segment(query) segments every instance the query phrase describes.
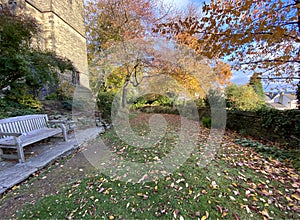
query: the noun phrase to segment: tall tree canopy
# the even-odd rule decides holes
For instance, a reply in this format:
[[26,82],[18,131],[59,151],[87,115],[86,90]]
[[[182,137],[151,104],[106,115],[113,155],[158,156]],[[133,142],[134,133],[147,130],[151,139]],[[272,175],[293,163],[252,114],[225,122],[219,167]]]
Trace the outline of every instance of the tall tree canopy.
[[178,15],[175,19],[167,22],[163,22],[156,24],[153,28],[154,33],[158,33],[165,37],[168,39],[176,40],[175,41],[180,44],[185,45],[193,50],[198,54],[208,61],[214,72],[213,76],[218,83],[223,84],[228,84],[232,75],[231,68],[229,64],[219,59],[221,56],[220,54],[216,54],[212,55],[207,53],[204,48],[204,43],[200,40],[203,36],[201,34],[199,28],[199,24],[200,16],[196,9],[191,4],[188,9],[187,13],[182,15]]
[[211,59],[215,59],[224,58],[232,64],[233,68],[240,71],[254,71],[261,75],[262,78],[270,80],[278,80],[283,79],[289,83],[295,83],[294,79],[299,79],[300,27],[300,0],[247,0],[243,1],[233,0],[212,0],[208,5],[204,4],[202,11],[202,17],[189,16],[169,23],[162,23],[156,28],[163,33],[172,33],[182,41],[189,41],[192,47],[203,55]]
[[[162,6],[161,2],[158,0],[97,0],[88,2],[85,8],[86,15],[85,19],[87,34],[88,55],[90,67],[90,84],[94,93],[97,93],[103,82],[110,84],[105,86],[111,87],[113,82],[116,87],[124,87],[124,92],[129,83],[135,81],[137,76],[142,74],[141,70],[143,66],[148,66],[150,63],[141,57],[145,56],[141,53],[141,46],[148,43],[142,41],[151,33],[149,29],[156,21],[164,18],[169,13]],[[138,40],[140,40],[136,49],[137,53],[125,60],[120,59],[125,63],[114,65],[110,62],[115,62],[111,59],[119,59],[115,56],[119,53],[124,57],[128,53],[128,56],[132,55],[132,48],[128,42]],[[110,67],[106,66],[103,70],[103,60],[110,64]],[[112,57],[107,60],[104,54],[111,54]],[[119,44],[125,43],[124,47]],[[128,51],[124,51],[127,46]]]
[[[162,39],[160,34],[157,35],[153,30],[158,23],[170,23],[180,15],[175,13],[171,14],[168,8],[164,8],[159,0],[97,0],[88,2],[86,9],[86,18],[89,60],[90,66],[93,71],[89,73],[94,93],[99,92],[100,81],[105,82],[107,87],[111,86],[123,89],[123,104],[125,104],[128,85],[136,86],[140,84],[143,79],[158,75],[165,75],[169,76],[183,86],[185,91],[192,96],[198,95],[204,97],[210,86],[218,81],[223,84],[228,82],[231,75],[231,70],[229,65],[217,59],[210,61],[201,55],[193,45],[198,43],[193,41],[196,36],[192,36],[185,38],[184,31],[168,40]],[[191,7],[188,11],[191,15],[197,13]]]
[[264,99],[258,95],[255,91],[252,86],[248,85],[238,86],[235,84],[231,84],[233,85],[227,86],[225,91],[226,93],[226,104],[228,108],[233,110],[250,111],[256,110],[262,108],[264,105]]
[[300,31],[300,0],[249,0],[241,1],[231,0],[217,1],[213,0],[209,5],[204,5],[203,12],[205,15],[197,24],[196,31],[200,33],[202,37],[198,39],[203,43],[203,50],[208,57],[219,56],[225,56],[234,63],[234,67],[239,70],[254,71],[262,75],[262,77],[270,80],[279,79],[285,79],[288,83],[293,83],[295,79],[299,79]]
[[145,37],[149,32],[149,28],[158,20],[162,19],[167,15],[167,11],[159,0],[99,0],[95,1],[89,1],[85,8],[86,14],[86,18],[85,20],[87,32],[89,58],[91,59],[99,52],[110,47],[116,42],[122,42],[127,40]]

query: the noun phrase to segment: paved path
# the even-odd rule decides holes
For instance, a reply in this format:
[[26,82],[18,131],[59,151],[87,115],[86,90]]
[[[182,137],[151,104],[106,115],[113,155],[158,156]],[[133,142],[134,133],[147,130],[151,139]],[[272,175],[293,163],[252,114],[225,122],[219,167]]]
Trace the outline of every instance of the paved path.
[[78,148],[84,143],[95,138],[99,133],[101,131],[96,128],[91,128],[79,131],[76,131],[68,136],[69,140],[67,142],[61,141],[56,141],[49,144],[45,144],[42,146],[36,146],[36,149],[40,147],[44,150],[36,155],[30,157],[23,163],[9,162],[11,161],[4,162],[0,162],[2,167],[0,171],[0,195],[4,193],[7,190],[11,188],[15,185],[23,181],[33,174],[37,171],[43,168],[55,160],[76,150]]

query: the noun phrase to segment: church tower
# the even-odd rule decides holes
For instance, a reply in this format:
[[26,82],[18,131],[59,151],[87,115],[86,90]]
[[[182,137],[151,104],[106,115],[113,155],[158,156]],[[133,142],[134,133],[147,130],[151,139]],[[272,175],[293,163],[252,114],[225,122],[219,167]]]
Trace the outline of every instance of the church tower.
[[42,32],[41,35],[37,40],[38,45],[45,49],[47,49],[55,52],[59,55],[67,58],[72,61],[74,65],[80,72],[80,83],[84,86],[88,86],[88,72],[87,53],[85,32],[84,19],[84,4],[83,0],[0,0],[3,4],[5,3],[15,10],[22,8],[33,17],[37,20],[41,27]]

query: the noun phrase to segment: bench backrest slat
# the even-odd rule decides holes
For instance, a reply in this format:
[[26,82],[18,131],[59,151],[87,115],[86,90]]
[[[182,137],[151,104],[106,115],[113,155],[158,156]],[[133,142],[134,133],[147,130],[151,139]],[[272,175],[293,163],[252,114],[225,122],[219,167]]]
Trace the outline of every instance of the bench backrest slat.
[[41,114],[37,114],[39,115],[32,115],[20,116],[3,119],[0,120],[0,131],[5,132],[10,132],[23,133],[30,132],[30,131],[42,129],[42,128],[47,127],[48,118],[47,115]]

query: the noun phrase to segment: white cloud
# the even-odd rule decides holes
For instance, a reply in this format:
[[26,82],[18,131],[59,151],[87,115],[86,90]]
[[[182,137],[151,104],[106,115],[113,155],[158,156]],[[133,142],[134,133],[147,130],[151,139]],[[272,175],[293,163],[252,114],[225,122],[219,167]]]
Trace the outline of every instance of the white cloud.
[[241,72],[233,71],[233,74],[231,78],[231,82],[238,85],[243,85],[248,83],[252,74],[248,73],[250,74],[246,74]]
[[[177,8],[182,9],[184,9],[189,3],[193,3],[197,5],[201,6],[204,1],[205,0],[162,0],[167,4],[174,4]],[[208,2],[211,0],[206,0],[206,2]]]
[[164,2],[168,4],[172,4],[173,6],[173,4],[178,8],[184,8],[191,2],[188,0],[164,0]]

